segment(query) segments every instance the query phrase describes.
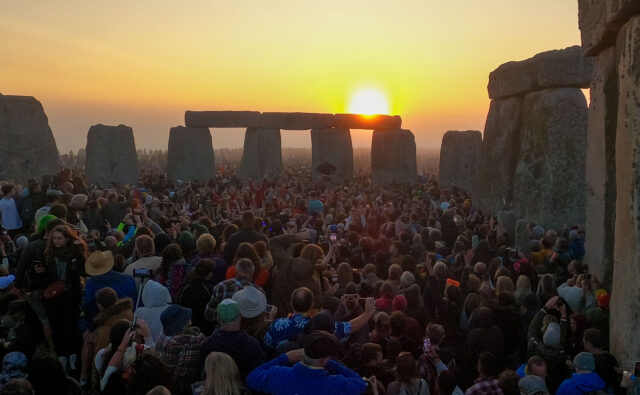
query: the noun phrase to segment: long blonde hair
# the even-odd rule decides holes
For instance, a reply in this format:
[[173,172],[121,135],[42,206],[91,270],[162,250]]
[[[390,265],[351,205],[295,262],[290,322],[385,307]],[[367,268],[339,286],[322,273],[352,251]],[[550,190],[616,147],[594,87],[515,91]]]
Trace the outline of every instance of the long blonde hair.
[[245,389],[244,385],[241,381],[238,367],[232,358],[227,354],[220,352],[212,352],[206,357],[204,370],[206,376],[204,385],[205,389],[202,395],[240,395],[241,391]]

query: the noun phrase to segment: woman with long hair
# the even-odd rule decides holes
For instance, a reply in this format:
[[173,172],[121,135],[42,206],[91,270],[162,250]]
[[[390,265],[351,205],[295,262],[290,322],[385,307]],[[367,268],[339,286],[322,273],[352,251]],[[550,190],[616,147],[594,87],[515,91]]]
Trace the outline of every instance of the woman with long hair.
[[390,383],[386,391],[386,395],[429,395],[429,387],[425,380],[421,378],[415,359],[409,352],[401,352],[397,358],[397,379]]
[[54,348],[59,360],[65,369],[74,370],[78,368],[76,364],[78,352],[80,348],[80,338],[77,330],[82,294],[80,277],[84,272],[86,245],[78,235],[67,225],[61,225],[54,228],[51,232],[45,252],[45,267],[46,279],[43,290],[44,303],[45,311],[50,323]]
[[248,242],[243,242],[237,247],[232,263],[227,270],[225,278],[228,279],[235,277],[235,263],[242,258],[248,258],[254,263],[254,273],[253,282],[259,287],[265,287],[269,278],[269,272],[262,267],[258,253],[254,246]]
[[243,383],[240,379],[239,369],[234,361],[228,354],[220,352],[212,352],[206,357],[204,369],[205,380],[201,385],[205,388],[200,392],[194,392],[203,395],[243,395],[248,393]]
[[191,266],[187,264],[184,258],[182,248],[176,243],[171,243],[162,250],[162,263],[154,276],[154,280],[160,283],[168,288],[173,300],[177,299],[184,283],[187,275],[191,269]]

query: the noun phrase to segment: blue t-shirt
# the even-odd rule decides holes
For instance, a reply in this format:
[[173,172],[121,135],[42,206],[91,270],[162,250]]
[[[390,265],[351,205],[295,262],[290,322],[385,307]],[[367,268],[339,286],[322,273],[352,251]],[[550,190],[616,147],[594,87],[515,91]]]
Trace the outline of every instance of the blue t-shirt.
[[[290,317],[275,320],[270,326],[264,338],[264,344],[271,349],[276,349],[283,344],[289,341],[297,341],[310,321],[310,317],[303,316],[299,314],[295,314]],[[334,329],[334,335],[342,342],[347,341],[351,331],[351,324],[348,322],[335,322]]]

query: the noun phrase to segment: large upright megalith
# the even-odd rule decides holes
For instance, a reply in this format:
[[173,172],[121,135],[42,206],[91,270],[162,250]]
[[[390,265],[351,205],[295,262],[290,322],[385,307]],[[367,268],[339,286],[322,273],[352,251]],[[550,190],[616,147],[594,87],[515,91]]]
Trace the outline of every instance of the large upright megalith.
[[371,155],[371,176],[373,184],[387,184],[396,183],[400,184],[415,183],[417,176],[416,145],[414,135],[410,130],[400,129],[393,129],[391,130],[374,130],[372,138]]
[[280,129],[257,128],[251,127],[246,130],[244,142],[244,148],[241,163],[238,172],[239,178],[243,180],[250,179],[260,179],[264,177],[271,179],[276,179],[281,175],[282,171],[281,136]]
[[312,153],[312,178],[315,180],[323,179],[331,182],[338,182],[347,181],[353,179],[354,170],[353,161],[353,152],[351,134],[349,129],[322,128],[324,129],[311,129]]
[[522,124],[522,116],[523,98],[519,96],[502,99],[495,99],[491,101],[485,125],[481,161],[478,169],[473,197],[476,205],[492,213],[496,213],[500,210],[510,208],[513,200],[513,177],[518,159],[520,147],[520,131]]
[[526,218],[548,228],[558,227],[563,224],[584,226],[585,209],[584,186],[587,121],[587,103],[580,89],[589,86],[594,66],[593,60],[584,56],[580,47],[575,46],[560,50],[554,50],[538,54],[527,60],[503,64],[490,74],[488,89],[492,101],[486,123],[483,144],[483,161],[478,171],[474,199],[480,208],[492,212],[502,209],[513,210],[518,218]]
[[514,209],[520,218],[526,218],[547,228],[560,229],[564,223],[568,226],[577,225],[583,226],[585,215],[585,164],[587,121],[587,102],[579,88],[557,88],[538,91],[527,94],[524,98],[520,148],[513,184],[514,196]]
[[616,206],[614,264],[611,307],[611,350],[621,362],[621,366],[633,366],[633,361],[640,360],[640,338],[637,334],[640,323],[640,147],[640,13],[627,21],[618,34],[617,51],[620,55],[618,62],[619,94],[615,158],[616,158]]
[[474,186],[476,177],[476,170],[481,161],[482,147],[482,132],[469,130],[470,131],[448,131],[443,135],[440,153],[439,172],[439,181],[441,186],[449,187],[454,186],[462,189],[471,192]]
[[101,186],[108,186],[112,184],[122,185],[127,184],[135,185],[139,177],[139,166],[134,137],[132,128],[124,125],[112,126],[99,124],[91,126],[88,132],[86,150],[86,169],[88,182],[97,184]]
[[615,161],[616,134],[618,111],[618,91],[617,66],[614,47],[610,47],[596,56],[596,65],[591,85],[587,137],[586,168],[586,215],[585,230],[588,235],[585,252],[585,262],[589,263],[590,272],[595,275],[609,287],[613,277],[613,254],[615,235],[616,166]]
[[40,102],[30,96],[13,96],[0,94],[0,180],[16,182],[26,185],[26,181],[30,178],[39,179],[44,175],[55,174],[58,168],[58,152],[55,140],[48,123],[48,119]]
[[213,151],[211,134],[208,128],[194,128],[179,126],[170,129],[168,149],[168,176],[170,180],[198,181],[205,182],[215,177],[214,151]]

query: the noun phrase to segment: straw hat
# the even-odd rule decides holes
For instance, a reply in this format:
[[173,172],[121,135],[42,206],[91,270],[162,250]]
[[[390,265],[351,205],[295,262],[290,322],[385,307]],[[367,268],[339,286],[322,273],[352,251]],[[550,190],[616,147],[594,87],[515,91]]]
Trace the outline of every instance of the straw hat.
[[98,276],[104,274],[108,272],[113,268],[114,262],[114,257],[110,251],[94,251],[85,262],[85,269],[86,273],[92,276]]

